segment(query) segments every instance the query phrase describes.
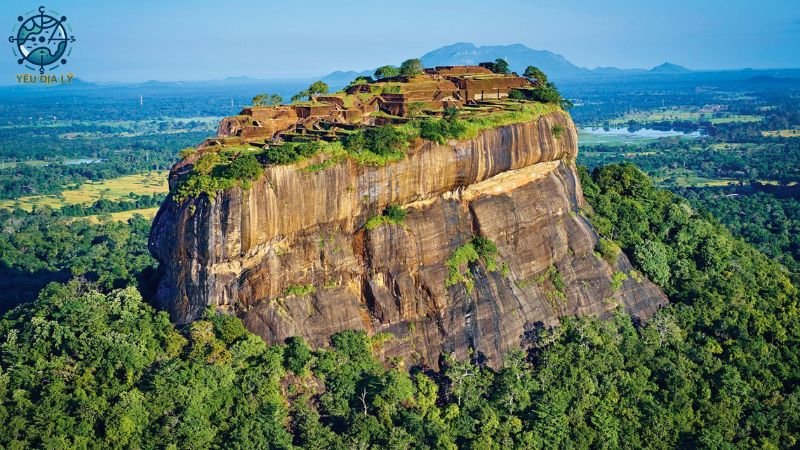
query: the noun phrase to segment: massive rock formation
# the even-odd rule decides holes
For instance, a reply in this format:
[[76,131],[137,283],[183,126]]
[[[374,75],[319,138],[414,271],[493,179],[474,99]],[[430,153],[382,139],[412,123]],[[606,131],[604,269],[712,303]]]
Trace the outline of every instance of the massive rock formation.
[[[634,273],[623,253],[610,264],[594,252],[597,237],[580,211],[584,202],[574,163],[577,152],[577,133],[568,115],[557,111],[534,121],[497,128],[468,141],[452,141],[443,146],[427,141],[410,149],[406,159],[381,167],[361,166],[349,160],[313,173],[299,166],[319,161],[267,167],[265,175],[248,189],[230,188],[210,199],[204,195],[179,203],[168,198],[155,219],[149,246],[165,272],[156,299],[180,324],[198,318],[209,305],[242,318],[247,328],[272,343],[299,334],[315,345],[326,345],[331,334],[346,329],[363,329],[371,333],[388,332],[396,336],[384,345],[386,356],[403,355],[407,362],[437,366],[442,351],[465,357],[473,350],[497,367],[505,351],[519,345],[527,326],[539,322],[554,324],[560,316],[580,314],[606,315],[619,305],[635,316],[647,317],[667,300],[654,284]],[[475,236],[487,237],[498,246],[496,270],[489,270],[484,259],[470,263],[466,276],[475,280],[472,290],[464,282],[447,287],[447,259]],[[365,229],[365,222],[391,204],[401,205],[408,213],[403,223]],[[185,169],[191,160],[175,166],[173,175]]]

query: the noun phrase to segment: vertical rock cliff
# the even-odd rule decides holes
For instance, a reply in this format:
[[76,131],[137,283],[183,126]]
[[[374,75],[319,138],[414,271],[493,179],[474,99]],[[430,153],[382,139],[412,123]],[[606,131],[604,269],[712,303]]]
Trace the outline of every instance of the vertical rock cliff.
[[[519,345],[526,328],[537,322],[553,324],[563,315],[605,315],[619,305],[635,316],[648,317],[667,300],[657,287],[634,272],[623,253],[609,263],[594,252],[598,238],[580,212],[584,202],[574,163],[577,152],[577,132],[567,114],[556,112],[530,122],[500,127],[466,141],[452,141],[443,146],[427,141],[410,149],[405,159],[382,167],[362,166],[349,160],[313,173],[297,165],[268,166],[264,176],[247,189],[229,188],[210,199],[204,195],[178,203],[169,198],[162,206],[153,225],[149,248],[164,269],[156,300],[180,324],[196,319],[210,306],[241,317],[248,328],[271,343],[299,334],[315,345],[326,345],[331,334],[346,329],[364,329],[370,333],[389,332],[395,336],[384,347],[387,356],[403,355],[407,362],[436,366],[443,351],[465,358],[471,350],[484,356],[492,366],[500,365],[504,351]],[[476,237],[488,238],[498,248],[491,258],[471,258],[456,274],[460,281],[452,283],[452,273],[460,251]],[[408,211],[404,221],[367,230],[364,223],[393,203]],[[192,161],[186,161],[173,168],[174,176]],[[565,132],[552,133],[557,124]]]

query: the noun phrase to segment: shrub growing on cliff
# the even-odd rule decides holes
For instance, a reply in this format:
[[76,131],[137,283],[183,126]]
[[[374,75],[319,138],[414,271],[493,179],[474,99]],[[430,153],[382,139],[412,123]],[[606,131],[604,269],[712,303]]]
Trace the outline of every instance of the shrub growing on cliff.
[[405,220],[407,214],[406,210],[401,207],[397,205],[391,204],[384,210],[384,215],[394,222],[399,223]]
[[323,149],[324,143],[317,141],[305,142],[286,143],[279,145],[271,145],[265,152],[267,159],[269,163],[278,165],[285,164],[289,164],[310,157],[314,155]]
[[474,285],[474,280],[469,269],[470,264],[482,259],[488,272],[498,271],[497,258],[497,248],[495,243],[489,239],[481,236],[475,236],[471,241],[459,246],[445,263],[448,270],[448,276],[445,282],[445,286],[449,288],[460,283],[464,284],[467,292],[472,292]]
[[316,293],[316,287],[310,284],[305,285],[295,284],[293,285],[289,285],[284,291],[284,296],[293,296],[302,297]]
[[225,171],[225,177],[237,180],[252,181],[260,177],[263,172],[263,167],[253,154],[249,154],[235,158]]
[[426,118],[419,123],[419,133],[421,138],[441,144],[444,144],[450,136],[448,131],[446,121],[429,118]]
[[[252,153],[242,154],[238,150],[224,154],[216,152],[206,152],[195,162],[193,169],[178,185],[174,193],[174,199],[179,202],[206,193],[212,200],[217,192],[234,186],[238,184],[245,188],[249,188],[251,182],[259,178],[263,172],[263,166]],[[229,158],[234,158],[228,163]]]
[[372,127],[357,131],[346,136],[341,141],[345,150],[358,161],[364,163],[381,165],[387,162],[402,159],[405,155],[404,150],[408,143],[407,137],[402,134],[397,128],[390,125],[383,125],[385,126]]
[[218,153],[214,152],[207,152],[201,155],[193,166],[193,171],[198,174],[205,175],[210,175],[215,168],[221,163],[222,159]]
[[449,107],[444,110],[442,119],[427,118],[418,123],[420,137],[424,139],[443,144],[449,139],[458,139],[464,137],[468,127],[465,121],[459,119],[459,112],[457,108]]
[[[552,307],[557,307],[555,300],[562,302],[566,301],[566,286],[561,273],[555,264],[551,264],[545,272],[532,279],[541,289],[546,289],[545,293]],[[516,284],[522,288],[526,286],[530,283],[526,280],[522,280],[522,282]]]
[[173,198],[178,202],[197,197],[204,193],[211,199],[215,198],[217,192],[231,187],[235,184],[233,180],[226,178],[213,177],[206,174],[192,173],[184,180],[178,184]]
[[400,133],[393,126],[382,126],[380,127],[370,128],[363,130],[362,135],[364,139],[364,148],[361,150],[368,150],[381,156],[387,156],[402,151],[405,143],[406,143]]
[[365,224],[365,229],[372,230],[384,225],[391,224],[399,225],[404,223],[407,213],[402,207],[393,204],[386,207],[381,215],[371,217]]
[[194,155],[197,151],[198,150],[194,147],[188,147],[181,149],[178,154],[180,159],[184,159]]
[[512,100],[525,100],[526,98],[525,94],[520,90],[518,89],[511,89],[508,94],[508,98]]
[[596,245],[596,250],[599,255],[607,262],[611,265],[615,265],[617,261],[619,255],[621,251],[618,245],[614,242],[608,239],[603,238],[599,238]]
[[448,270],[448,276],[445,283],[445,287],[451,287],[461,283],[465,285],[467,292],[471,292],[474,287],[474,281],[469,270],[469,264],[478,260],[479,258],[474,246],[470,242],[458,247],[446,262]]

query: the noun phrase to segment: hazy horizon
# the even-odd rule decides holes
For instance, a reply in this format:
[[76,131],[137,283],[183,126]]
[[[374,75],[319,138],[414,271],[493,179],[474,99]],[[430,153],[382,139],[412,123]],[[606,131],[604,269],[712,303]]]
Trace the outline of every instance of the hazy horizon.
[[[667,4],[641,4],[633,0],[616,0],[600,5],[583,0],[557,5],[538,5],[518,0],[489,4],[467,1],[445,1],[432,5],[416,0],[389,7],[367,2],[348,2],[345,6],[312,1],[299,5],[272,4],[255,1],[239,1],[234,8],[205,0],[164,2],[145,0],[127,4],[88,1],[77,4],[64,0],[4,3],[0,6],[0,20],[6,20],[9,34],[18,17],[42,4],[66,16],[77,39],[71,59],[64,68],[83,80],[94,82],[195,81],[244,76],[270,80],[309,78],[340,70],[364,70],[418,56],[434,49],[458,42],[470,42],[478,46],[516,44],[557,53],[579,67],[651,68],[668,61],[694,70],[777,69],[800,67],[800,16],[792,2],[782,0],[760,5],[742,1],[706,1],[699,5],[687,0],[674,1]],[[4,84],[12,82],[14,74],[28,72],[19,66],[10,51],[0,62]]]

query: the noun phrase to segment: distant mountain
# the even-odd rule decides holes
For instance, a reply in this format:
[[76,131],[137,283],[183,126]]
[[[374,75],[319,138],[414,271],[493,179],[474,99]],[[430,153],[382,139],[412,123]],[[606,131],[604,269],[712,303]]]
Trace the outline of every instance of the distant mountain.
[[552,79],[557,80],[581,78],[610,77],[645,75],[661,75],[684,74],[693,73],[690,69],[668,62],[648,70],[644,69],[622,69],[614,67],[601,67],[591,70],[575,65],[561,55],[545,50],[535,50],[520,44],[493,46],[476,46],[470,43],[458,43],[445,46],[427,53],[421,57],[424,66],[429,67],[441,65],[475,65],[481,62],[492,61],[498,58],[503,58],[508,62],[512,71],[522,74],[527,66],[532,65],[540,68]]
[[322,77],[322,81],[332,86],[338,87],[347,85],[351,81],[359,76],[371,76],[374,72],[374,70],[365,70],[360,72],[354,71],[344,71],[338,70]]
[[618,77],[625,76],[640,75],[647,74],[649,70],[643,69],[625,69],[614,67],[598,67],[590,71],[590,75],[600,76],[607,77]]
[[538,67],[554,79],[573,78],[590,75],[591,71],[573,64],[561,55],[545,50],[535,50],[520,44],[493,46],[482,46],[478,47],[471,43],[458,43],[445,46],[427,53],[421,57],[422,63],[426,67],[453,65],[476,65],[481,62],[492,61],[498,58],[503,58],[508,62],[511,70],[521,74],[525,69],[529,64]]
[[649,70],[650,73],[655,74],[680,74],[691,73],[692,71],[688,68],[672,63],[666,62]]

